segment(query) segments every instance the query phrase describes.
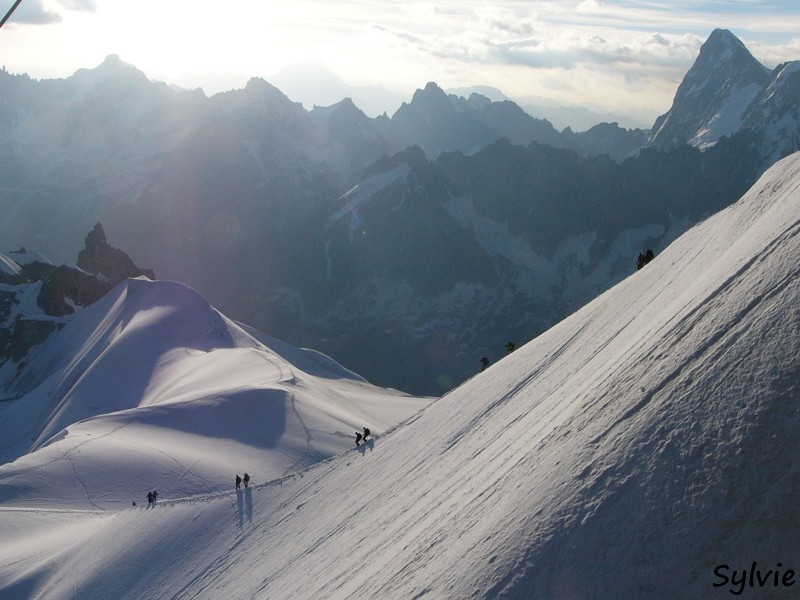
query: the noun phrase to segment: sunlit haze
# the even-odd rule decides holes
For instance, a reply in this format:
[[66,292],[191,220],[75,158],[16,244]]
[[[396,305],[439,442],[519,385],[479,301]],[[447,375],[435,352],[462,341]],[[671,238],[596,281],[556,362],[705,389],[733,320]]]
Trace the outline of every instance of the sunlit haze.
[[[445,89],[481,85],[496,87],[514,99],[529,97],[551,102],[579,105],[650,119],[668,109],[678,84],[712,29],[728,28],[768,67],[800,57],[800,6],[792,0],[681,0],[613,1],[592,0],[479,2],[471,0],[412,1],[242,0],[234,3],[176,0],[169,2],[150,0],[24,0],[0,33],[0,61],[11,73],[27,73],[34,78],[65,78],[81,68],[94,68],[109,54],[116,54],[152,79],[191,88],[200,87],[208,94],[242,87],[250,77],[269,77],[298,62],[319,61],[350,86],[379,85],[407,97],[432,80]],[[291,98],[307,105],[321,101],[310,90],[306,98]],[[3,15],[14,1],[1,0]]]

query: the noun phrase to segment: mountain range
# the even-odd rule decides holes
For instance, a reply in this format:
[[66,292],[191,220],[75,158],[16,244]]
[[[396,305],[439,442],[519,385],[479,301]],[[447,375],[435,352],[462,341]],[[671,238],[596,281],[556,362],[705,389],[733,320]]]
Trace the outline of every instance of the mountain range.
[[[348,97],[368,116],[375,117],[385,114],[393,114],[408,99],[406,94],[390,90],[381,86],[361,86],[348,84],[335,74],[322,61],[301,61],[289,65],[266,78],[289,97],[300,102],[308,109],[333,105]],[[652,119],[643,115],[652,113],[646,107],[636,111],[639,115],[628,115],[594,110],[585,106],[569,105],[549,99],[532,96],[526,96],[514,100],[498,89],[490,86],[472,86],[456,88],[447,88],[447,94],[467,98],[474,93],[497,102],[510,101],[515,102],[533,117],[550,121],[558,130],[569,128],[580,133],[602,123],[618,123],[627,129],[648,129]]]
[[[753,65],[730,32],[716,30],[702,49],[671,109],[650,133],[605,124],[585,132],[559,131],[508,101],[494,101],[475,93],[464,99],[429,82],[391,116],[367,117],[350,99],[308,111],[263,79],[253,79],[242,89],[207,97],[200,91],[177,90],[156,82],[115,57],[63,80],[35,81],[26,76],[0,72],[0,174],[6,184],[0,189],[1,235],[8,250],[25,244],[61,263],[76,255],[86,232],[99,222],[136,263],[151,266],[161,277],[185,282],[231,316],[295,344],[321,349],[374,382],[424,395],[439,395],[475,373],[481,356],[499,360],[507,342],[530,340],[633,271],[637,254],[649,247],[658,252],[694,224],[736,201],[777,157],[797,148],[796,94],[793,62],[770,73]],[[697,132],[711,122],[731,122],[726,111],[753,85],[739,73],[764,73],[762,100],[712,144]],[[668,123],[686,123],[684,135],[663,142]],[[683,103],[701,90],[702,102]],[[761,122],[749,115],[772,115]]]
[[[639,598],[792,597],[800,558],[795,538],[800,498],[800,414],[798,410],[800,309],[798,190],[800,186],[800,153],[776,163],[740,200],[686,231],[651,261],[547,331],[436,401],[379,389],[320,353],[293,348],[228,319],[190,288],[174,282],[127,278],[101,299],[75,313],[63,328],[33,350],[16,377],[29,388],[24,398],[0,404],[4,463],[0,468],[0,598],[232,599],[344,598]],[[356,447],[351,432],[364,424],[376,435]],[[235,473],[250,473],[250,487],[235,490]],[[143,501],[152,489],[160,494],[154,504]]]

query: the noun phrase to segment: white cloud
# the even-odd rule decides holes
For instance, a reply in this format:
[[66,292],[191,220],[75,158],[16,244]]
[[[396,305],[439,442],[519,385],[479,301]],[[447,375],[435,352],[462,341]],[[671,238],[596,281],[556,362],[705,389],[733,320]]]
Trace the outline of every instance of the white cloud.
[[92,12],[97,10],[98,6],[98,0],[58,0],[61,5],[71,10]]
[[584,0],[578,4],[575,9],[577,12],[588,13],[597,13],[602,11],[605,7],[603,3],[598,0]]
[[[41,0],[29,0],[19,5],[8,22],[7,25],[48,25],[61,22],[62,18],[59,14],[45,8]],[[3,11],[4,16],[6,11]]]
[[[14,12],[7,24],[20,25],[52,25],[64,22],[63,9],[81,12],[95,12],[98,7],[98,0],[58,0],[53,3],[48,3],[44,0],[24,0]],[[0,16],[4,16],[11,5],[10,1],[8,8],[4,8]]]
[[800,36],[790,38],[789,41],[779,45],[770,45],[755,41],[742,40],[754,56],[766,66],[773,68],[779,64],[794,60],[800,60]]

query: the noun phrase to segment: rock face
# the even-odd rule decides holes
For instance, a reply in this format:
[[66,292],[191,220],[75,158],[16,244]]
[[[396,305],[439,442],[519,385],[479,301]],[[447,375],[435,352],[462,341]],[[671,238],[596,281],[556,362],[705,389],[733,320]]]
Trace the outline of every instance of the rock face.
[[721,138],[746,133],[759,148],[760,158],[765,167],[798,149],[800,122],[798,118],[798,91],[800,87],[800,60],[784,63],[771,70],[755,59],[740,40],[728,30],[716,29],[702,46],[699,56],[677,90],[671,109],[657,119],[650,133],[647,145],[664,150],[687,144],[704,150],[716,144]]
[[145,276],[151,279],[156,279],[153,271],[149,269],[139,269],[125,252],[108,244],[102,224],[97,223],[92,231],[86,236],[85,247],[79,254],[77,266],[86,272],[97,275],[109,282],[113,286],[129,277]]
[[670,111],[656,119],[647,144],[663,149],[688,144],[703,148],[713,145],[723,135],[730,135],[741,127],[745,110],[770,79],[770,71],[756,60],[738,38],[726,30],[716,29],[703,45],[698,57],[678,88]]
[[49,335],[63,324],[62,318],[99,300],[117,284],[127,278],[145,276],[155,280],[154,271],[147,269],[139,269],[126,253],[108,244],[102,225],[98,223],[86,238],[86,247],[79,253],[78,268],[62,265],[54,265],[41,255],[27,252],[24,247],[6,256],[0,255],[5,267],[0,274],[0,367],[9,360],[19,363],[32,347],[42,343]]
[[11,325],[0,329],[0,363],[4,362],[9,359],[18,363],[27,353],[30,348],[44,342],[51,333],[59,327],[58,322],[20,318],[14,320]]
[[37,301],[38,306],[49,316],[65,316],[73,313],[78,308],[86,306],[98,300],[115,286],[106,279],[66,266],[62,265],[54,268],[43,278],[40,292]]

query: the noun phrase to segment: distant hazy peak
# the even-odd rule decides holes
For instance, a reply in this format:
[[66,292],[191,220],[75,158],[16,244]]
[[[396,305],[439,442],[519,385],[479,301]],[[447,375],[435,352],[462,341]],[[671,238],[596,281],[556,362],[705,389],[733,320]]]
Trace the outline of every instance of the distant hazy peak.
[[430,81],[425,86],[423,91],[427,93],[434,93],[438,95],[442,94],[446,95],[444,91],[436,82]]
[[411,104],[415,104],[435,102],[441,103],[447,101],[448,97],[447,93],[439,86],[434,82],[428,82],[423,89],[417,89],[412,97]]
[[105,75],[123,72],[137,73],[138,74],[145,75],[140,70],[133,65],[122,60],[118,54],[111,54],[106,56],[102,63],[95,68],[90,70],[96,73]]
[[101,64],[91,69],[79,69],[71,76],[67,80],[84,88],[89,89],[99,85],[106,86],[110,84],[113,88],[117,86],[131,86],[136,89],[143,89],[151,82],[147,76],[133,65],[125,62],[115,53],[107,56]]
[[245,86],[244,91],[245,96],[251,101],[264,106],[274,107],[287,107],[294,106],[302,108],[301,104],[293,101],[277,87],[260,77],[254,77],[249,79]]
[[339,111],[344,111],[350,113],[364,114],[364,113],[358,108],[350,97],[346,97],[331,107]]
[[106,68],[115,68],[128,64],[123,62],[118,54],[110,54],[105,57],[103,62],[99,67]]
[[247,82],[244,89],[249,91],[262,92],[268,92],[273,93],[277,92],[283,95],[278,88],[261,77],[252,77]]

